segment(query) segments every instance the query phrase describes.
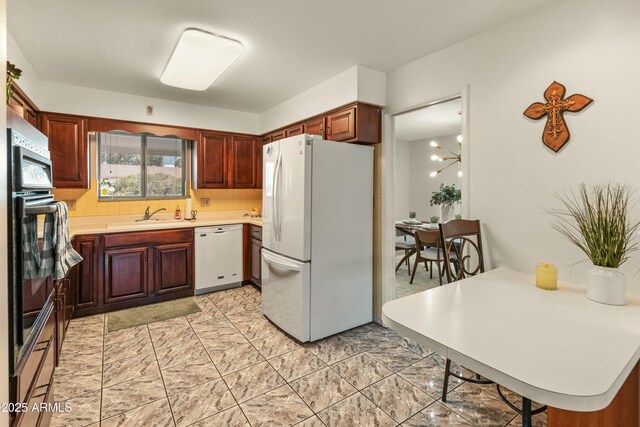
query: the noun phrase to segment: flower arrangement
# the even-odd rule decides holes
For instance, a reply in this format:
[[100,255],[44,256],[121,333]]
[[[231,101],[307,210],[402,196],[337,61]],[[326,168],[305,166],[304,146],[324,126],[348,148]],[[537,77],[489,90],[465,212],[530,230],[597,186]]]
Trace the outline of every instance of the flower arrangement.
[[445,184],[440,184],[439,190],[432,193],[430,201],[430,206],[439,205],[451,205],[456,202],[460,201],[461,197],[461,191],[455,188],[455,184],[448,186],[443,185]]

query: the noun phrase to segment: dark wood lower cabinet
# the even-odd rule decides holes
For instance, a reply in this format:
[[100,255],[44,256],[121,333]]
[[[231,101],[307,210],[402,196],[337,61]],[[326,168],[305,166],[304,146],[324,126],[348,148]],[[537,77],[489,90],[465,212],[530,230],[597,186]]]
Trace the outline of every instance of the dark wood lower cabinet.
[[26,404],[25,411],[11,413],[12,425],[16,427],[31,427],[43,425],[48,425],[52,413],[31,410],[34,404],[53,403],[53,374],[56,362],[56,323],[55,292],[51,292],[43,309],[44,316],[33,326],[38,332],[34,335],[34,339],[24,351],[16,370],[15,376],[11,378],[11,399],[13,403]]
[[128,308],[193,295],[193,228],[183,229],[121,233],[111,233],[103,235],[82,235],[74,238],[73,245],[85,260],[72,271],[72,287],[75,292],[75,317]]
[[104,251],[104,285],[105,289],[104,302],[106,304],[127,300],[143,298],[149,296],[148,269],[148,256],[150,248],[147,246],[118,249],[109,249]]
[[69,322],[73,315],[74,305],[71,283],[70,279],[64,279],[56,281],[55,287],[56,289],[55,310],[56,324],[56,366],[59,365],[60,359],[59,357],[61,352],[63,340],[64,340]]
[[261,241],[255,239],[251,239],[251,280],[255,285],[261,286]]
[[73,269],[70,275],[70,279],[72,282],[74,305],[77,315],[90,314],[100,303],[101,294],[99,282],[100,260],[99,254],[100,246],[100,236],[79,236],[73,240],[74,249],[83,257],[83,261]]
[[155,292],[158,294],[164,294],[181,290],[193,288],[193,267],[192,269],[193,256],[192,252],[193,248],[193,243],[179,243],[171,244],[159,245],[155,247],[154,257],[155,269]]
[[254,225],[249,225],[250,237],[250,281],[259,286],[261,286],[261,261],[262,239],[262,227]]

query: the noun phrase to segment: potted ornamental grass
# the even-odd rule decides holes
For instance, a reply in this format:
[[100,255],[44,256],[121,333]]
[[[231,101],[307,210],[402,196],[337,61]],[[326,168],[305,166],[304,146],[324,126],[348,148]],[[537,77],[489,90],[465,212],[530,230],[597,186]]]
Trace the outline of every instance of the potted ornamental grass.
[[586,288],[588,298],[597,302],[615,305],[622,305],[626,304],[625,291],[625,277],[620,268],[629,258],[630,254],[638,249],[635,235],[640,223],[630,221],[629,212],[634,203],[632,199],[634,192],[630,186],[617,183],[611,183],[604,185],[596,185],[589,189],[582,183],[577,194],[573,192],[560,194],[556,194],[557,199],[562,203],[563,209],[549,211],[558,221],[552,226],[585,254],[593,266],[587,273]]
[[435,205],[440,206],[440,218],[443,223],[451,219],[453,209],[452,208],[453,204],[460,201],[461,197],[461,191],[455,188],[455,184],[447,186],[441,183],[438,191],[433,192],[430,201],[431,206]]

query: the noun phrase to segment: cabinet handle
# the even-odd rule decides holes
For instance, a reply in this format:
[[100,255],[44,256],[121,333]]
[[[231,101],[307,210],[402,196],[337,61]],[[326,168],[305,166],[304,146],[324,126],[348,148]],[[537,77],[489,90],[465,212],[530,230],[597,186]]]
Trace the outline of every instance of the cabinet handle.
[[51,339],[48,339],[48,340],[41,342],[39,342],[35,345],[44,345],[39,348],[34,348],[33,352],[34,351],[46,351],[49,347],[51,343]]
[[39,390],[39,389],[44,388],[44,392],[41,393],[36,395],[33,395],[32,398],[37,398],[42,397],[47,395],[50,385],[51,384],[45,384],[41,386],[40,386],[35,389],[34,388],[34,393]]

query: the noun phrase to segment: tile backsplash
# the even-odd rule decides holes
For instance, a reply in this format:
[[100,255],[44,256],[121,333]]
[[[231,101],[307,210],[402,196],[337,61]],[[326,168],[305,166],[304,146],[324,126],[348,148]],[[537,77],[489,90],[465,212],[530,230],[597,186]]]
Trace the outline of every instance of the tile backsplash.
[[[147,206],[151,206],[151,211],[162,208],[166,208],[168,213],[173,213],[178,205],[184,214],[186,200],[182,199],[139,200],[129,201],[98,201],[97,190],[97,181],[92,178],[90,190],[68,189],[57,189],[53,191],[56,200],[66,201],[69,206],[69,213],[70,217],[143,214]],[[210,190],[189,190],[192,201],[193,209],[200,211],[221,211],[250,210],[254,208],[261,208],[262,202],[262,189],[212,189]],[[209,198],[209,206],[202,206],[201,199]]]

